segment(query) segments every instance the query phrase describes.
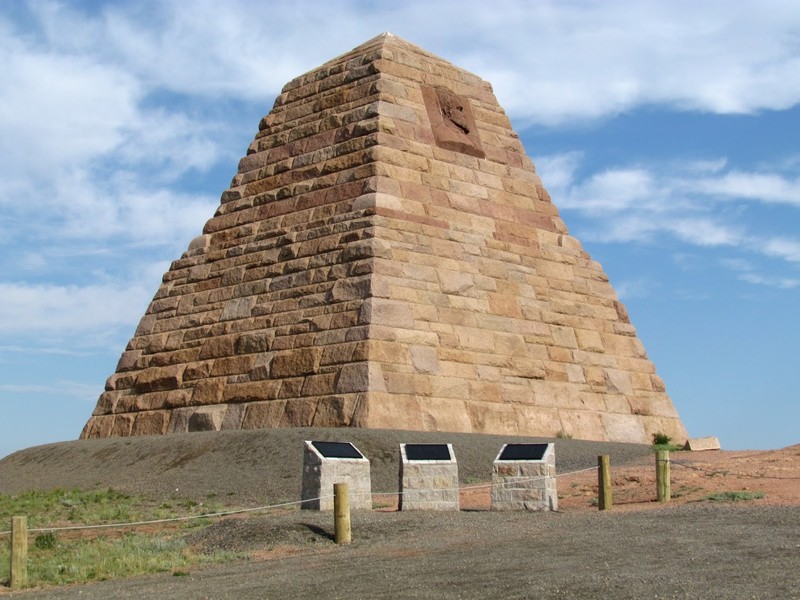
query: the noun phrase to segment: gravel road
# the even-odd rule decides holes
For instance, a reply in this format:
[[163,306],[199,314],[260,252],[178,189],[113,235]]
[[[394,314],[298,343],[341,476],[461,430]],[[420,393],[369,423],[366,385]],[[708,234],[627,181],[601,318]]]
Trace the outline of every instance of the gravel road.
[[630,599],[654,598],[709,599],[800,599],[800,507],[746,507],[693,504],[663,509],[613,513],[502,513],[482,512],[438,513],[353,513],[353,545],[338,547],[331,542],[332,515],[299,510],[288,514],[222,522],[194,538],[195,545],[210,547],[263,548],[257,560],[199,570],[180,577],[168,574],[11,595],[15,598],[58,599],[138,599],[145,596],[163,599],[273,599],[318,600],[322,598],[372,599],[389,598]]

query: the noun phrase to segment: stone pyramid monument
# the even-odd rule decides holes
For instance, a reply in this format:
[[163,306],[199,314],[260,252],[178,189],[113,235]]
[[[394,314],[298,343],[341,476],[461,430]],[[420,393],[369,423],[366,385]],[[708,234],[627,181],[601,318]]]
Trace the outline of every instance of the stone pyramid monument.
[[183,255],[172,264],[101,395],[81,437],[125,436],[207,430],[304,426],[338,426],[568,437],[647,443],[656,431],[681,441],[688,437],[662,382],[600,265],[570,236],[489,83],[387,32],[287,84],[267,115],[213,217]]

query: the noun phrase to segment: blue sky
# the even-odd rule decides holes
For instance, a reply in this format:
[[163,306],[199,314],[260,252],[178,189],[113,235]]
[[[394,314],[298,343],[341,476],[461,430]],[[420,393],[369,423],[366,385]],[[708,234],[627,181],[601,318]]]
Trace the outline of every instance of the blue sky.
[[796,1],[750,2],[421,1],[223,2],[181,0],[156,2],[3,2],[0,6],[0,369],[0,456],[31,445],[76,438],[171,260],[178,257],[211,217],[258,125],[285,82],[387,30],[489,80],[571,231],[607,270],[691,436],[717,435],[728,449],[775,448],[800,442],[800,398],[796,341],[800,333],[800,13]]

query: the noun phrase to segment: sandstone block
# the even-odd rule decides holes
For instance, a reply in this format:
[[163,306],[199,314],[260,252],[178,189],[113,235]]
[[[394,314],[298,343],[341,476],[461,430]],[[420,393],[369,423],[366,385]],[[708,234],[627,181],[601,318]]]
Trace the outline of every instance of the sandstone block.
[[147,369],[143,371],[137,376],[136,383],[134,387],[135,392],[140,393],[176,389],[181,385],[183,372],[185,369],[185,365],[172,365],[174,366]]
[[132,435],[160,435],[166,433],[168,423],[170,416],[170,412],[165,410],[156,410],[154,411],[142,412],[137,415],[133,425]]
[[270,371],[270,376],[274,378],[283,378],[295,376],[312,374],[318,371],[322,353],[322,350],[318,348],[303,348],[298,350],[276,354],[272,360]]
[[227,407],[227,405],[218,405],[214,406],[202,406],[197,408],[190,416],[188,422],[188,431],[218,431],[221,429]]
[[435,348],[427,346],[413,345],[410,349],[413,366],[418,372],[422,373],[435,374],[439,372],[440,368],[437,350]]
[[721,446],[718,438],[714,436],[707,436],[709,437],[691,438],[686,441],[684,448],[685,450],[694,451],[721,450]]
[[265,402],[252,402],[248,403],[242,425],[242,429],[266,428],[279,426],[282,420],[286,404],[286,400],[274,400]]

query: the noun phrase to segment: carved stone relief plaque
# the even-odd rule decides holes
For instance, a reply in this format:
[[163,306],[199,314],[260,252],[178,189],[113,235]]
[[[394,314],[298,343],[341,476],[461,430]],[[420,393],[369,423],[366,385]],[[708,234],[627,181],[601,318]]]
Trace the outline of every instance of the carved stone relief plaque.
[[427,111],[437,146],[445,149],[463,153],[481,158],[486,157],[483,152],[469,101],[443,88],[434,88],[423,86],[422,91]]

